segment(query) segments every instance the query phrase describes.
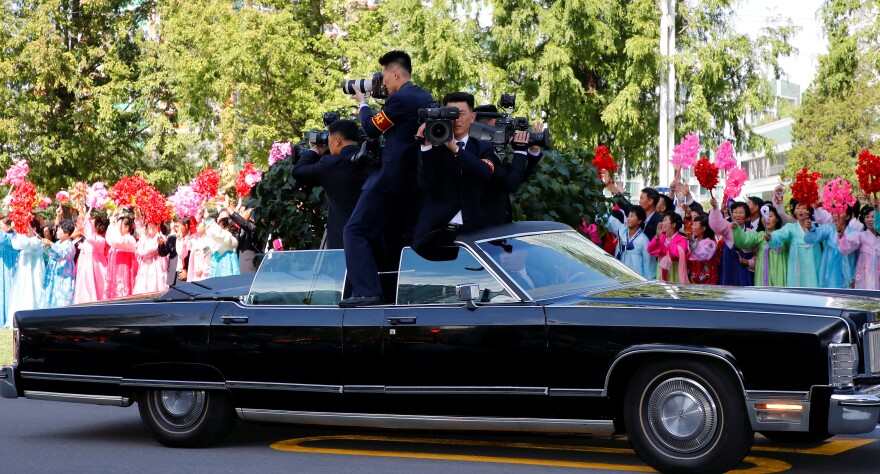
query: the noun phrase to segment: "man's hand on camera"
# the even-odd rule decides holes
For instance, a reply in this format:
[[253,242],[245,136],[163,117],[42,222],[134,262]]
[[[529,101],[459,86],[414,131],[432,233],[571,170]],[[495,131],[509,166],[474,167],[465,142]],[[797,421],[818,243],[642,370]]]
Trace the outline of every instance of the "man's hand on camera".
[[360,91],[360,90],[356,89],[353,95],[354,99],[356,100],[358,104],[364,103],[366,102],[364,94]]
[[444,145],[455,155],[457,155],[460,150],[459,146],[458,146],[454,137],[451,137],[449,141],[445,142]]
[[311,151],[315,151],[320,156],[322,156],[327,153],[328,148],[326,147],[315,145],[311,145],[310,148]]
[[516,151],[520,151],[525,152],[528,147],[529,133],[525,131],[518,131],[515,136],[512,143],[512,148]]
[[[542,132],[544,128],[544,124],[539,121],[535,121],[530,130],[534,133],[538,133]],[[533,155],[538,155],[541,151],[541,146],[533,146],[529,148],[529,152]]]

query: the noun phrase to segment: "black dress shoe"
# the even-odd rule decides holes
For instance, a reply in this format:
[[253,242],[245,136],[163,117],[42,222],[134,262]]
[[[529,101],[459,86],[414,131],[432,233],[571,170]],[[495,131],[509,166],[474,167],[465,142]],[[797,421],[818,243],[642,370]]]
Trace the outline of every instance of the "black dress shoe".
[[384,304],[382,296],[354,296],[341,300],[338,304],[339,307],[344,308],[348,308],[366,306],[380,305]]

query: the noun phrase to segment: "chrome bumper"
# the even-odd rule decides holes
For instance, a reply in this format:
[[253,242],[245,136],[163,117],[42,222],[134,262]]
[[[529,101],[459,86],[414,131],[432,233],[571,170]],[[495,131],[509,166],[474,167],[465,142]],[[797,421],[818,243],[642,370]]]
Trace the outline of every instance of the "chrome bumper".
[[0,367],[0,397],[5,398],[18,398],[17,389],[15,383],[14,369],[11,367],[5,366],[7,367]]
[[877,425],[880,417],[880,385],[871,386],[852,391],[841,391],[833,393],[830,400],[828,416],[828,433],[833,434],[860,434],[872,432]]

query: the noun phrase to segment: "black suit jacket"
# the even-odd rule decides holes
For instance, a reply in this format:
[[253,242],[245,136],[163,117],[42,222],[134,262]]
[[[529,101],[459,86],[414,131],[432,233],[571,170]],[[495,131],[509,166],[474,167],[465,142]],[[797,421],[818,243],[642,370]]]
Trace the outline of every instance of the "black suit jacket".
[[166,281],[169,286],[173,286],[178,282],[176,269],[177,267],[178,255],[176,249],[176,235],[172,234],[165,237],[165,243],[158,246],[158,255],[160,256],[169,258],[169,264]]
[[369,108],[363,106],[358,113],[363,129],[369,137],[374,138],[384,134],[385,140],[382,152],[381,167],[373,169],[363,186],[363,190],[367,190],[386,193],[397,193],[407,191],[415,191],[416,162],[419,149],[414,137],[419,126],[418,117],[418,109],[429,107],[433,100],[432,96],[422,88],[408,82],[387,98],[380,112],[374,116]]
[[[436,146],[425,152],[420,151],[418,163],[418,183],[423,193],[423,206],[414,232],[413,247],[417,248],[426,245],[425,238],[433,231],[445,229],[458,212],[462,211],[463,231],[478,229],[484,226],[480,204],[484,186],[490,182],[499,161],[491,144],[470,138],[465,146],[455,157],[446,146]],[[431,245],[443,243],[431,242]]]
[[511,196],[517,192],[522,183],[526,181],[533,173],[543,155],[533,156],[521,153],[514,153],[509,160],[502,161],[495,167],[495,171],[489,184],[484,187],[481,206],[483,215],[483,220],[486,226],[498,225],[512,222],[512,207]]
[[344,146],[338,155],[326,155],[322,157],[312,150],[306,151],[298,162],[294,165],[292,173],[296,179],[305,183],[322,186],[327,197],[328,207],[327,248],[334,249],[343,249],[343,230],[350,217],[359,198],[366,179],[364,172],[358,169],[351,163],[351,158],[361,149],[356,145]]

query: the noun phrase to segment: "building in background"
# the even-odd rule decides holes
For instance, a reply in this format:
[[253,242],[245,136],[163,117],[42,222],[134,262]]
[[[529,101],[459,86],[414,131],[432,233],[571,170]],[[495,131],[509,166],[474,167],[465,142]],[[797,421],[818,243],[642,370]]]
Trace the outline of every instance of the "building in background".
[[[757,196],[765,200],[770,199],[776,185],[780,183],[780,176],[787,160],[787,153],[792,149],[792,128],[795,120],[790,115],[801,103],[801,86],[780,78],[771,82],[775,89],[775,100],[773,106],[759,113],[750,113],[747,120],[753,132],[773,141],[773,155],[762,154],[736,153],[739,164],[747,173],[748,177],[738,201],[748,196]],[[680,178],[689,185],[692,194],[698,202],[709,202],[709,193],[701,188],[692,170],[685,170]],[[641,190],[644,186],[645,180],[640,176],[632,176],[622,184],[632,201],[637,202]],[[716,191],[716,197],[720,199],[723,188],[723,181]],[[658,190],[668,189],[661,185]]]

